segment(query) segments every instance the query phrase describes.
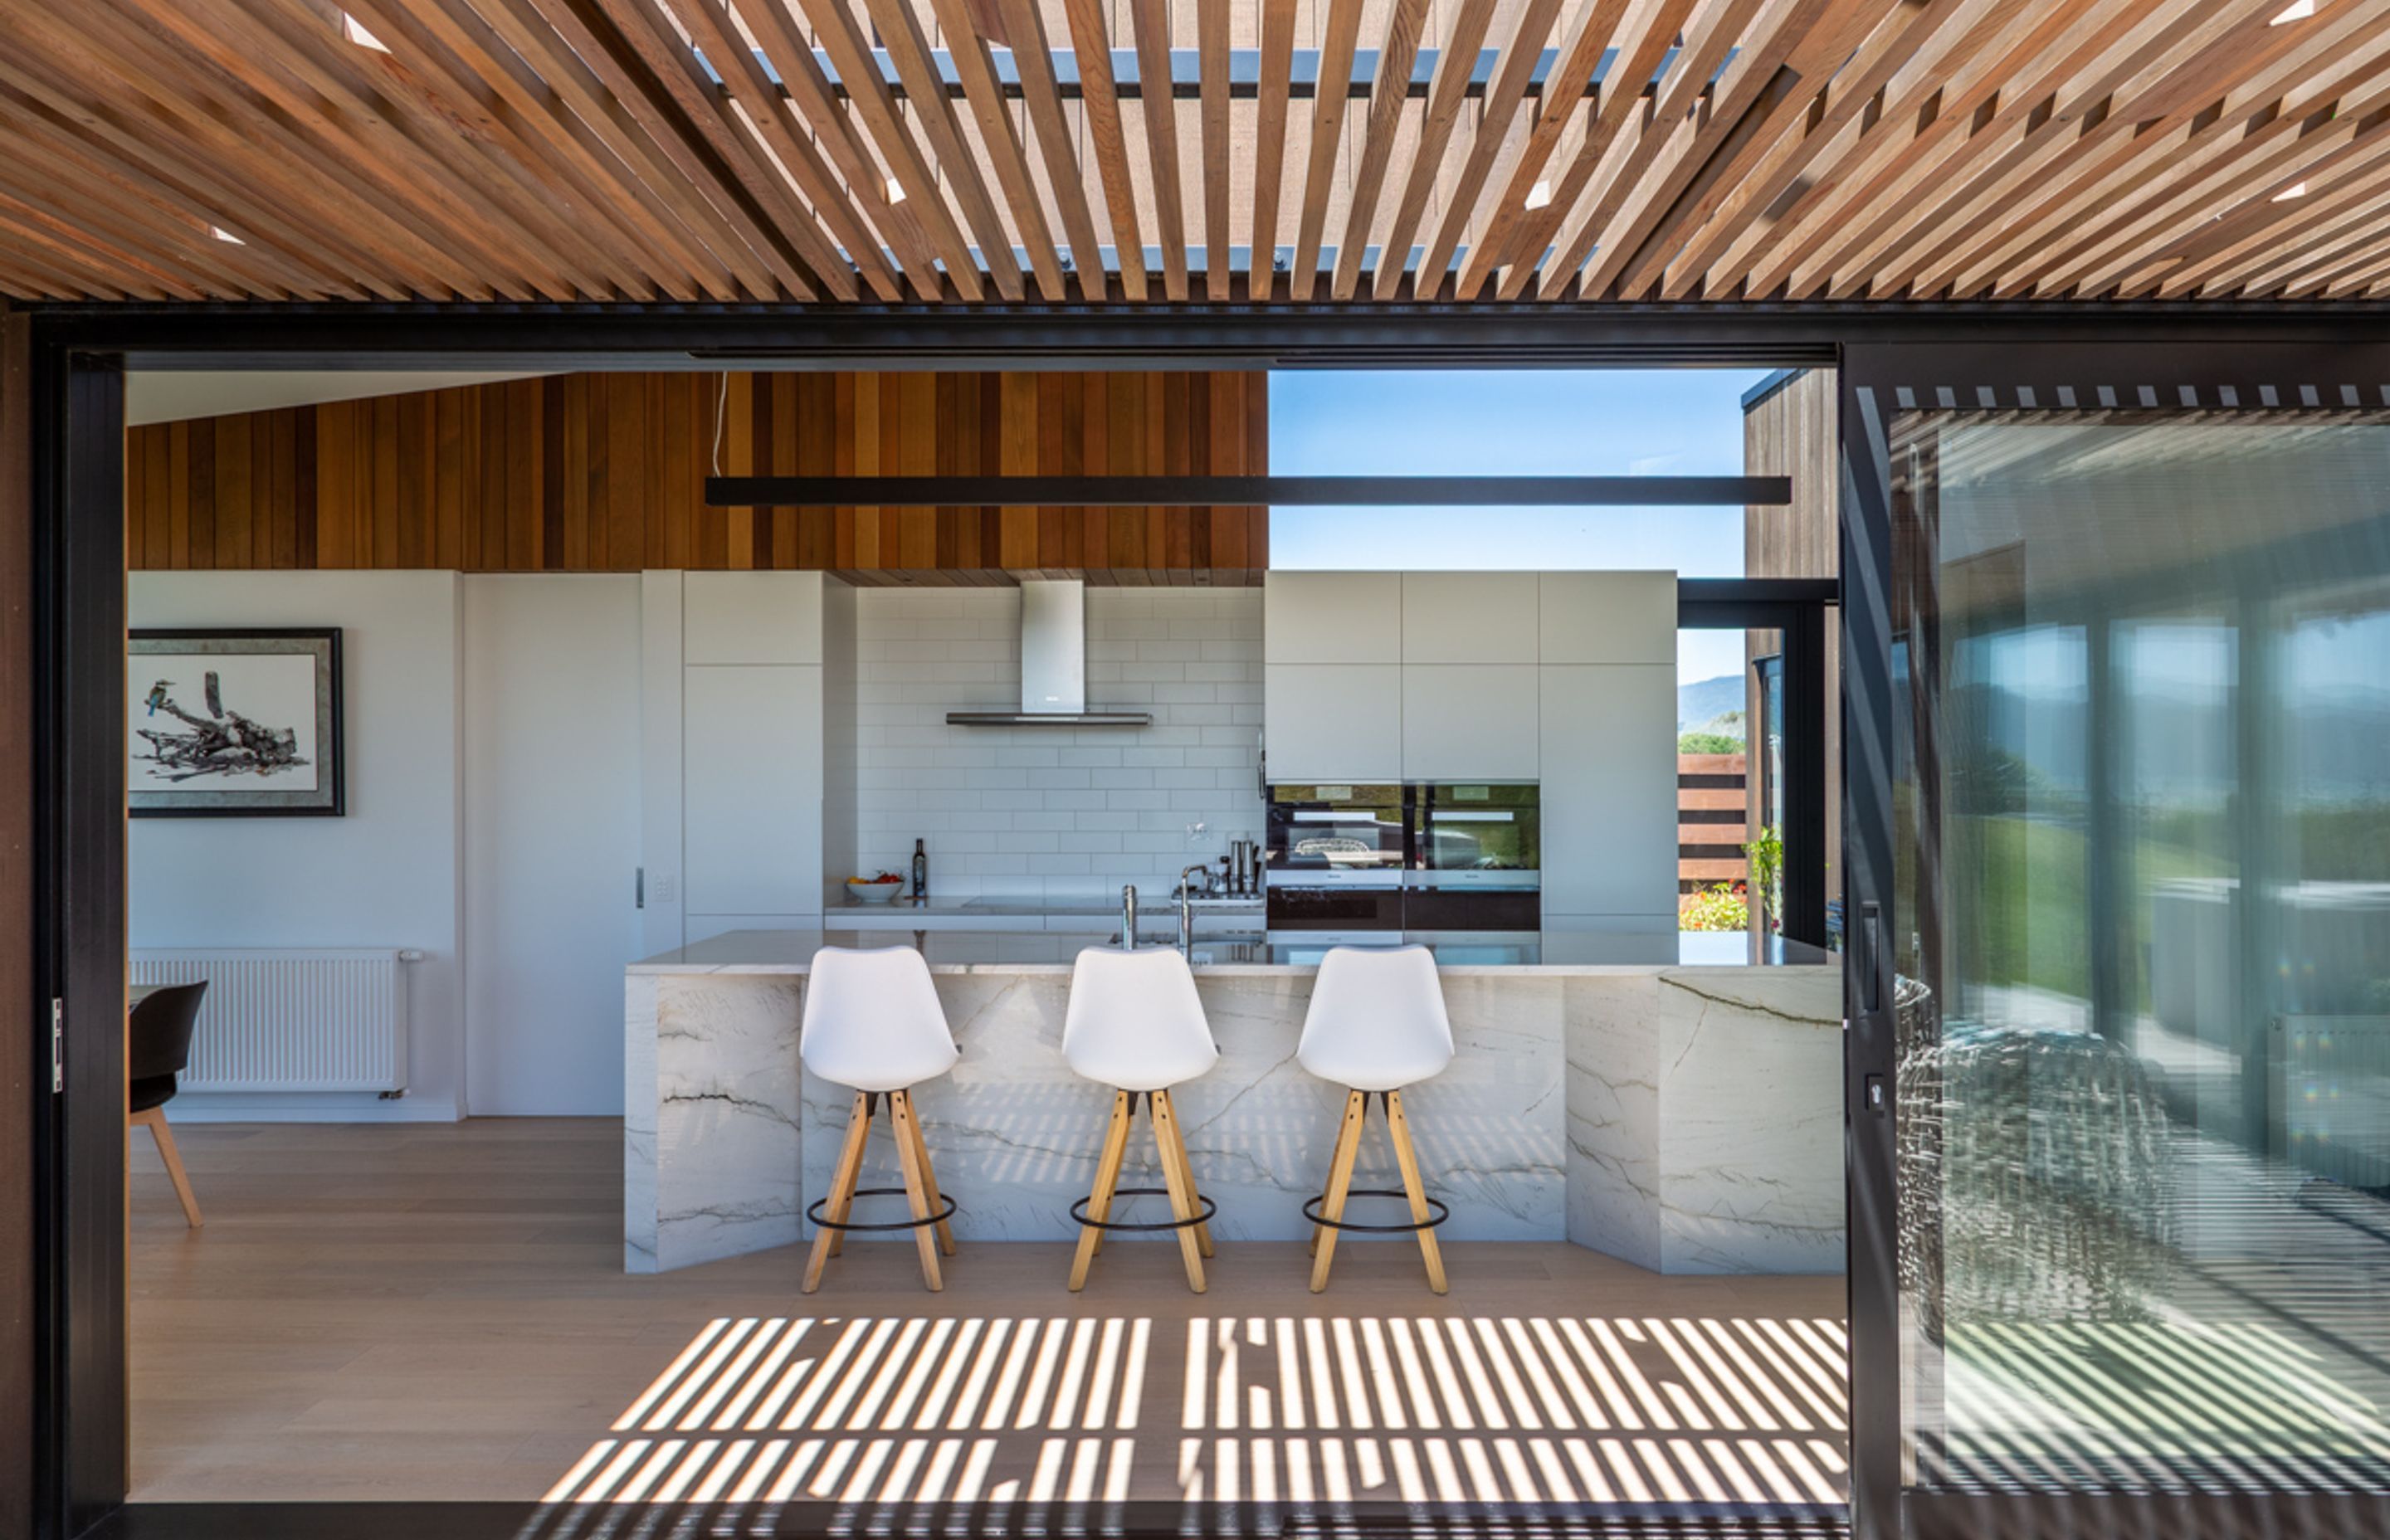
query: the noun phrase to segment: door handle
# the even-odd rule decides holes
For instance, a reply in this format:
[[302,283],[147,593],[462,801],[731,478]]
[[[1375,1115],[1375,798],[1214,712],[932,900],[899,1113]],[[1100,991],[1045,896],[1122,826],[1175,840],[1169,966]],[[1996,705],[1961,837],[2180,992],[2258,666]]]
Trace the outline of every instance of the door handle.
[[1862,1009],[1870,1014],[1878,1011],[1881,1001],[1881,904],[1875,900],[1862,903],[1861,935],[1863,939],[1861,995]]

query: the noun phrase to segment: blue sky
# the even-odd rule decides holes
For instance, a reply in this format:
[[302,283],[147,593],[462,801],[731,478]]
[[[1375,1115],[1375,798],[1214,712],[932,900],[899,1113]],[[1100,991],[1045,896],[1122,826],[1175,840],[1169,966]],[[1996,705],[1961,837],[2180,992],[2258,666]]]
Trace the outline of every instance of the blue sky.
[[[1538,371],[1277,371],[1271,377],[1271,470],[1277,474],[1529,474],[1665,475],[1740,474],[1742,470],[1741,394],[1765,376],[1754,370]],[[1664,569],[1693,576],[1741,575],[1741,508],[1465,508],[1277,509],[1271,520],[1271,565],[1281,568],[1473,569]],[[1692,680],[1741,670],[1742,639],[1739,632],[1687,634],[1680,648],[1680,678]]]

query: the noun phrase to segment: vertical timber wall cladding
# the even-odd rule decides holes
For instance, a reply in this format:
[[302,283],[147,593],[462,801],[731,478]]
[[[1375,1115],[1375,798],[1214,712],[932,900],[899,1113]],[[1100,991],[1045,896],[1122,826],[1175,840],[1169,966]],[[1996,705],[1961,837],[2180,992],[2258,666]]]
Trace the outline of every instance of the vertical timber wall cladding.
[[1252,584],[1267,565],[1266,510],[1255,507],[1056,509],[706,508],[701,496],[717,437],[724,474],[1266,474],[1266,376],[1264,372],[806,373],[570,374],[144,426],[127,435],[128,557],[134,570],[428,568],[485,572],[789,569],[832,571],[856,584],[1005,582],[1005,574],[1083,575],[1096,583]]

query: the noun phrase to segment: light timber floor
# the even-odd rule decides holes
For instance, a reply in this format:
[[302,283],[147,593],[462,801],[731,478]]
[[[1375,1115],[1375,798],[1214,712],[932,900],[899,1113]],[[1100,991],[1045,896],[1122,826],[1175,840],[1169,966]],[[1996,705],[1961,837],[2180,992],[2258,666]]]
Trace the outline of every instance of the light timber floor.
[[[180,1146],[209,1223],[190,1230],[147,1136],[132,1144],[134,1498],[137,1501],[597,1498],[778,1490],[791,1498],[977,1502],[1062,1498],[1282,1500],[1349,1490],[1356,1499],[1834,1503],[1845,1490],[1841,1278],[1665,1278],[1566,1244],[1447,1244],[1448,1296],[1430,1294],[1411,1239],[1345,1243],[1328,1293],[1310,1295],[1303,1245],[1220,1242],[1205,1296],[1189,1294],[1175,1245],[1110,1243],[1083,1294],[1068,1292],[1069,1244],[963,1244],[938,1295],[924,1293],[911,1244],[855,1241],[809,1298],[799,1293],[802,1247],[645,1278],[621,1272],[621,1125],[603,1120],[478,1120],[458,1125],[180,1125]],[[970,1173],[941,1174],[968,1205]]]

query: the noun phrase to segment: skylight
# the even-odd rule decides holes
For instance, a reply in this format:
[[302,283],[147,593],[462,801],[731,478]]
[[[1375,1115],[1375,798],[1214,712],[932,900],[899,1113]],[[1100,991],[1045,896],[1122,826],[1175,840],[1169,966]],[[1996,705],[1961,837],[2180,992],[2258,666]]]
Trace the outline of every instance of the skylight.
[[360,23],[354,16],[344,11],[341,13],[341,28],[343,38],[351,44],[375,51],[388,54],[391,50]]

